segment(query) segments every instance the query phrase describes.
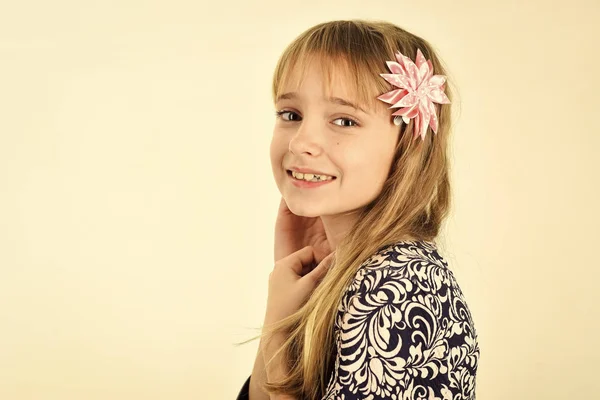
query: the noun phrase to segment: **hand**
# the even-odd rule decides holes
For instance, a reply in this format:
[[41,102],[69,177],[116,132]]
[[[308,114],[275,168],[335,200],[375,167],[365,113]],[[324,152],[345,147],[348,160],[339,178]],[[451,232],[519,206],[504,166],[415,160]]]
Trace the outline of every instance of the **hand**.
[[274,261],[276,262],[301,249],[307,246],[313,247],[316,255],[317,262],[321,261],[326,255],[330,254],[332,250],[330,246],[320,217],[304,217],[293,214],[289,209],[283,197],[280,202],[275,228],[274,253]]
[[275,263],[274,269],[269,276],[269,282],[267,308],[265,319],[266,324],[277,322],[289,316],[301,308],[325,275],[333,259],[335,252],[329,254],[320,262],[316,263],[316,250],[311,246],[306,246]]

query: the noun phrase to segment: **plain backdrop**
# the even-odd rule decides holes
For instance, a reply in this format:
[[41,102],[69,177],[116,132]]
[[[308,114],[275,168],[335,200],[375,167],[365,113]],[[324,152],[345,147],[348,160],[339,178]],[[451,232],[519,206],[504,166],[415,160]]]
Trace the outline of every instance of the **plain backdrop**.
[[477,399],[598,399],[599,330],[598,191],[600,159],[598,52],[600,5],[597,1],[341,1],[263,2],[143,1],[1,1],[0,6],[0,400],[233,399],[252,370],[258,340],[239,347],[233,344],[255,336],[262,322],[273,255],[273,228],[280,197],[272,176],[268,150],[275,118],[270,90],[274,65],[286,45],[308,27],[331,19],[386,19],[430,41],[447,65],[457,90],[452,151],[453,210],[438,241],[463,290],[477,326],[481,351],[477,382]]

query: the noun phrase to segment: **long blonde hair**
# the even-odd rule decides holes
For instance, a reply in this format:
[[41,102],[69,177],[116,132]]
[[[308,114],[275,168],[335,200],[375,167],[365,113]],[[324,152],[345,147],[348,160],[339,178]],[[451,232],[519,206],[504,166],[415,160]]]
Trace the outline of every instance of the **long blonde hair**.
[[[283,381],[266,383],[262,388],[269,393],[289,394],[299,399],[316,400],[324,395],[335,358],[334,324],[337,309],[343,294],[363,262],[381,248],[402,240],[424,240],[433,241],[449,211],[450,205],[449,165],[447,155],[451,121],[450,104],[435,104],[439,121],[437,135],[429,127],[424,140],[413,135],[413,120],[399,127],[400,135],[388,177],[379,196],[363,208],[357,222],[336,249],[334,264],[303,306],[291,316],[263,329],[262,334],[248,341],[285,331],[287,340],[279,350],[284,353],[289,373]],[[427,41],[388,22],[359,20],[339,20],[322,23],[310,28],[298,36],[285,50],[277,64],[273,79],[272,94],[275,101],[296,67],[304,72],[308,62],[315,57],[322,63],[327,81],[331,82],[331,73],[342,70],[354,78],[347,83],[353,86],[358,102],[371,109],[390,106],[375,98],[394,88],[378,74],[388,72],[386,60],[395,60],[394,53],[398,51],[415,61],[418,48],[427,60],[431,59],[435,74],[447,75],[441,61]],[[447,82],[444,92],[452,102],[452,93]]]

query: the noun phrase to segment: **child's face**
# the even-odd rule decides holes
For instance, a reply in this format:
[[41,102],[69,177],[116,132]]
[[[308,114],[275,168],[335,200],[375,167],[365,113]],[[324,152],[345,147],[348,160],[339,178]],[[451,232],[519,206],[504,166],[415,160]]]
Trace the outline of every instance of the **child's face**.
[[[326,88],[319,68],[311,64],[300,87],[284,87],[281,93],[296,93],[293,99],[279,99],[275,105],[277,111],[287,111],[276,119],[270,150],[271,163],[277,186],[289,208],[294,214],[309,217],[347,213],[360,209],[378,196],[388,175],[399,135],[399,127],[393,124],[392,111],[383,106],[380,111],[367,110],[367,114],[350,106],[332,103],[325,100]],[[294,185],[294,179],[287,171],[294,166],[311,169],[336,178],[316,187],[305,188]],[[339,74],[334,74],[330,95],[355,103]],[[346,119],[357,120],[358,125]]]

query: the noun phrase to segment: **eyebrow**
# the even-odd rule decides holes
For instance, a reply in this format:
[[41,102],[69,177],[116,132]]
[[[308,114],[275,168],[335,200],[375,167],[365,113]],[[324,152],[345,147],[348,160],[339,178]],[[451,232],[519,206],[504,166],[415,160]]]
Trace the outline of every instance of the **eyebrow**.
[[[331,103],[354,108],[355,110],[359,110],[366,114],[370,114],[362,108],[353,102],[341,98],[333,96],[325,99]],[[281,100],[288,100],[297,99],[299,96],[294,92],[289,92],[281,95],[277,98],[276,102],[279,102]]]

